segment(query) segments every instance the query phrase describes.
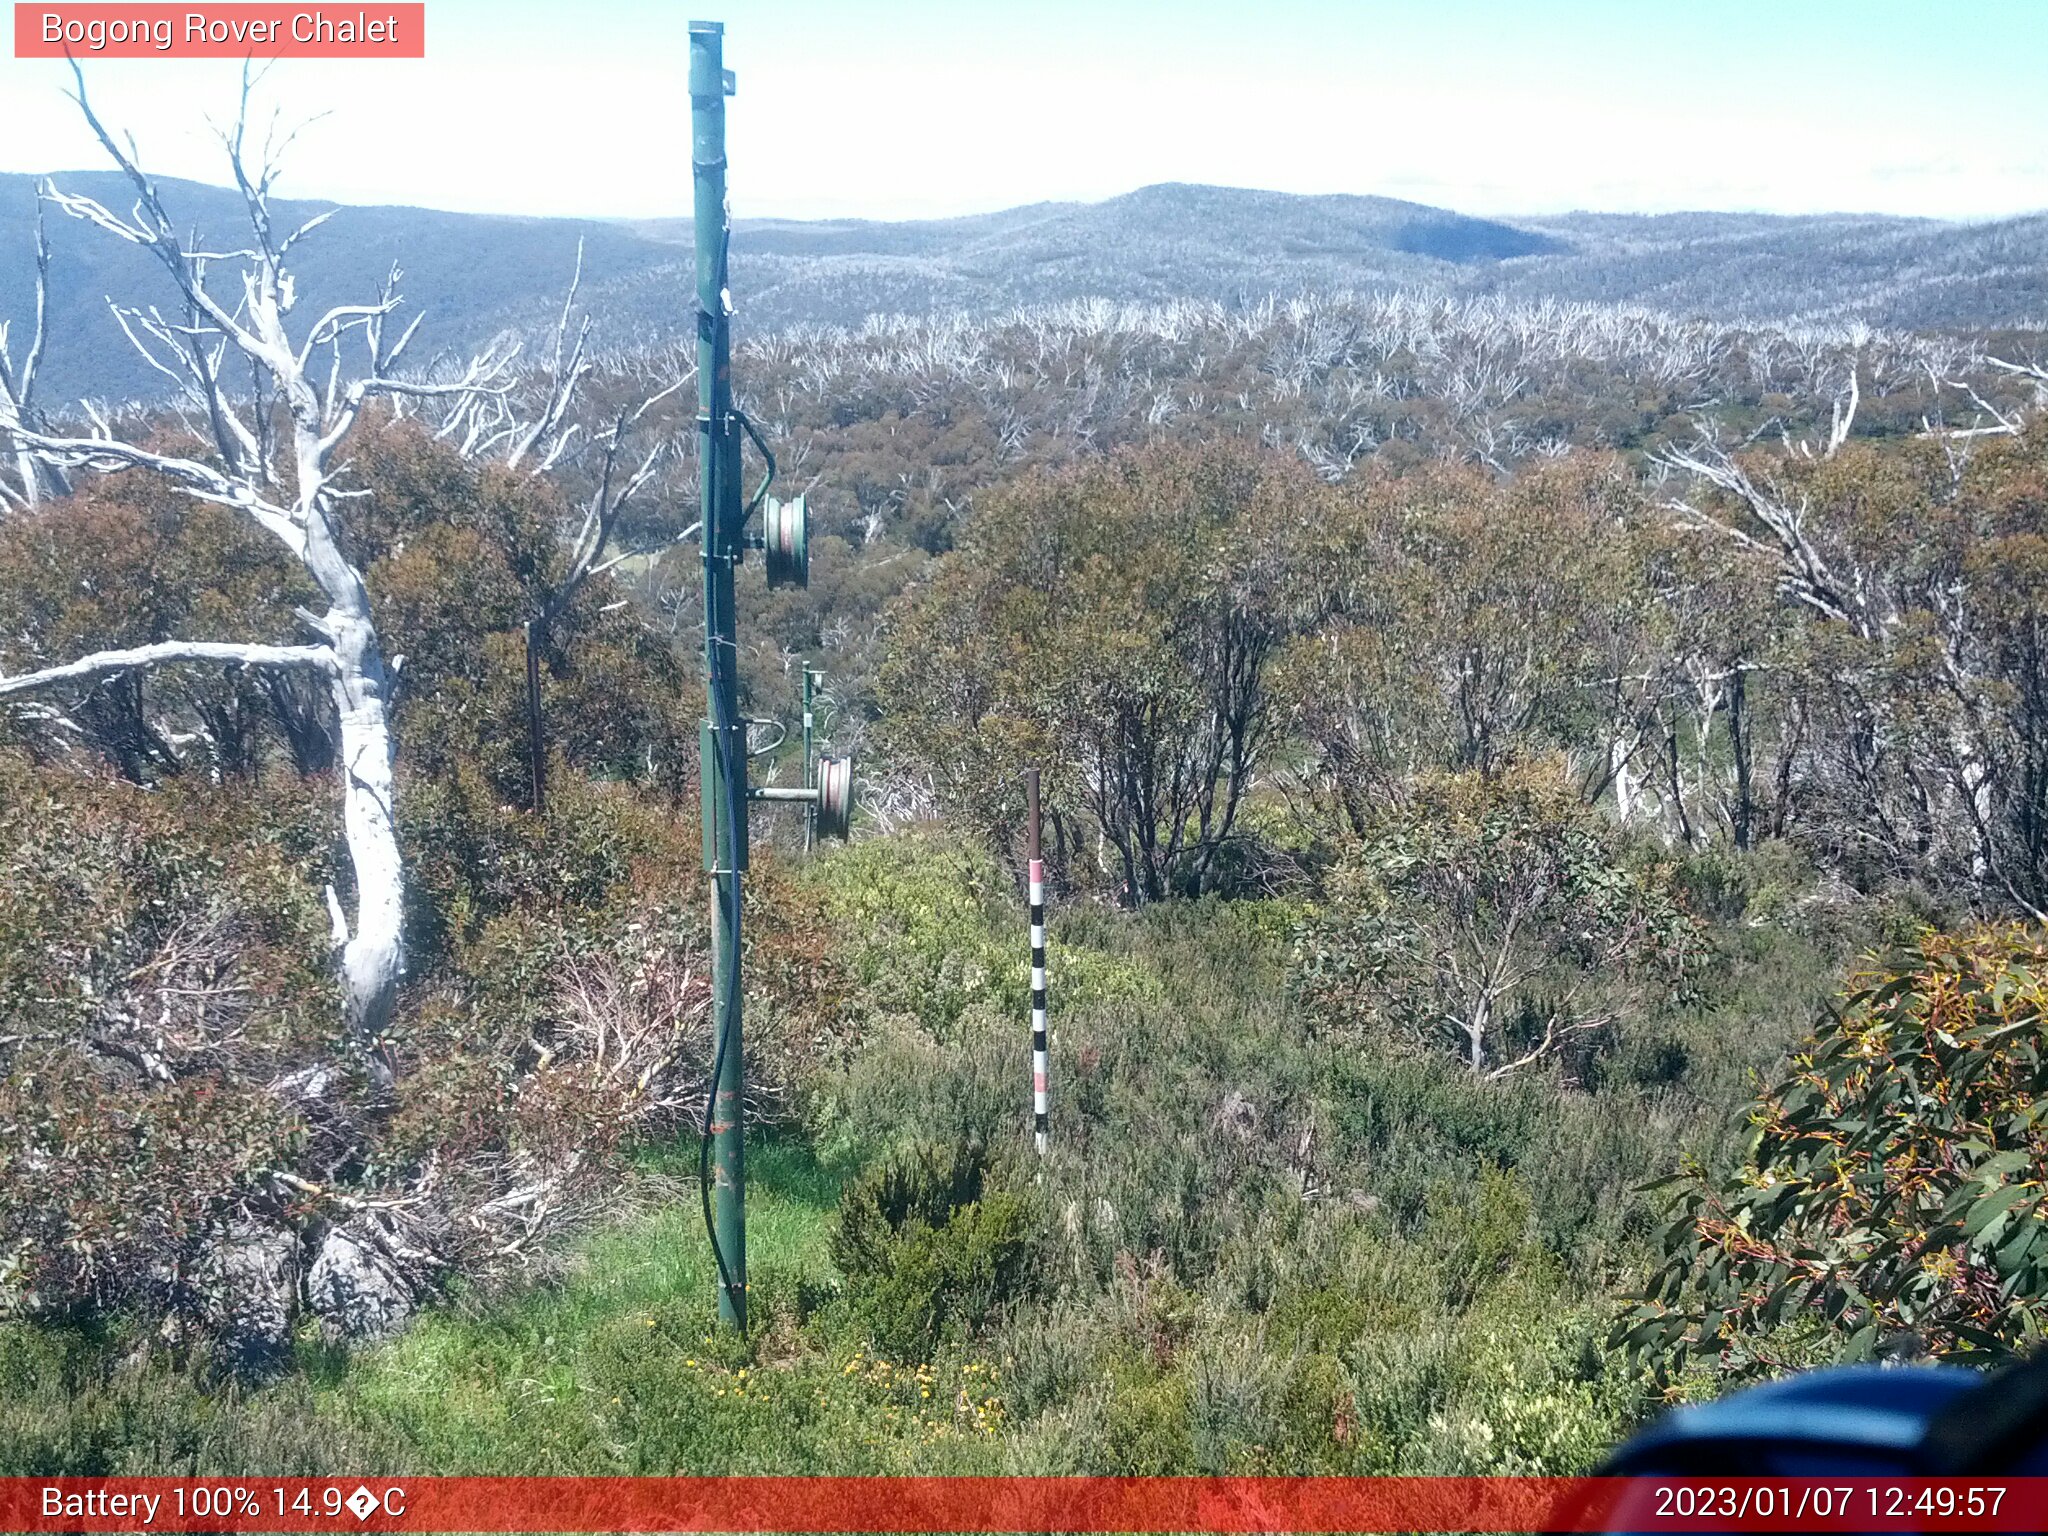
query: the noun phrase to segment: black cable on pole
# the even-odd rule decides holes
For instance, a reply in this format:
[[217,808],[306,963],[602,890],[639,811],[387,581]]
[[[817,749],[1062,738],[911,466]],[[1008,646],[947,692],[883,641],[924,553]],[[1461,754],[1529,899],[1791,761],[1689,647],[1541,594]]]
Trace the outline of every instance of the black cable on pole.
[[[713,1149],[717,1093],[732,1035],[723,1016],[715,1018],[717,1041],[701,1130],[699,1163],[701,1211],[724,1293],[732,1294],[732,1275],[718,1236],[712,1200],[713,1185],[710,1164]],[[722,853],[726,867],[738,880],[738,816],[744,814],[744,799],[736,792],[739,783],[732,754],[732,721],[725,719],[715,722],[726,801]],[[726,926],[728,950],[724,972],[737,994],[741,949],[736,909]],[[743,1339],[747,1334],[749,1324],[743,1295],[737,1308]],[[723,710],[726,695],[715,669],[713,695]],[[715,668],[724,665],[721,648],[712,646]]]

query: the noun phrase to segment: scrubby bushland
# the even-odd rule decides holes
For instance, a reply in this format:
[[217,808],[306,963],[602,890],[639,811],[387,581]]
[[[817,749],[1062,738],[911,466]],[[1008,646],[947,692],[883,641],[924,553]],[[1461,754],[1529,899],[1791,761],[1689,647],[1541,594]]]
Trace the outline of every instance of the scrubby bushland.
[[2044,1142],[2044,971],[2048,940],[2038,928],[1998,927],[1951,936],[1926,932],[1901,952],[1855,976],[1845,999],[1792,1054],[1788,1071],[1748,1112],[1752,1132],[1744,1155],[1727,1171],[1694,1166],[1660,1183],[1670,1201],[1662,1265],[1616,1330],[1616,1340],[1667,1371],[1698,1359],[1722,1377],[1746,1377],[1824,1361],[1921,1354],[1995,1363],[2031,1351],[2042,1339],[2048,1284],[2048,1243],[2041,1218],[2048,1144]]
[[[327,804],[318,791],[250,796],[178,779],[153,793],[111,778],[38,768],[0,753],[0,1062],[0,1306],[13,1313],[75,1319],[140,1309],[224,1338],[253,1365],[276,1356],[303,1314],[349,1334],[387,1332],[451,1278],[485,1279],[533,1260],[548,1237],[588,1217],[617,1182],[620,1158],[640,1141],[676,1134],[701,1109],[706,1061],[708,974],[696,841],[627,788],[577,781],[565,787],[544,827],[526,813],[428,789],[403,828],[435,903],[393,1042],[405,1072],[385,1094],[356,1080],[326,967]],[[787,894],[764,935],[787,963],[756,968],[751,1020],[759,1115],[790,1114],[801,1064],[824,1049],[834,974],[803,901]]]
[[[1126,1472],[1563,1470],[1588,1466],[1647,1404],[1635,1375],[1603,1346],[1610,1287],[1640,1264],[1653,1208],[1630,1189],[1675,1146],[1718,1147],[1717,1109],[1782,1043],[1751,1023],[1825,965],[1783,932],[1745,927],[1753,896],[1811,890],[1811,876],[1744,866],[1718,877],[1733,913],[1708,985],[1682,996],[1649,988],[1596,1059],[1572,1075],[1546,1061],[1489,1083],[1443,1049],[1422,1051],[1384,1034],[1330,1032],[1296,1002],[1288,981],[1303,908],[1295,901],[1160,903],[1126,915],[1083,904],[1057,908],[1052,939],[1056,1032],[1054,1149],[1030,1185],[1052,1214],[1037,1292],[976,1334],[1005,1358],[1004,1439],[1014,1468]],[[848,967],[895,1001],[869,1018],[865,1045],[817,1094],[819,1146],[850,1171],[853,1225],[888,1261],[840,1253],[845,1298],[898,1297],[897,1284],[938,1273],[943,1226],[905,1214],[900,1233],[881,1212],[965,1207],[948,1192],[952,1160],[919,1150],[976,1136],[1032,1165],[1022,1121],[1029,1057],[1012,896],[992,857],[930,834],[867,842],[812,866],[829,911],[862,914],[846,933]],[[850,1316],[883,1317],[841,1306],[817,1314],[831,1338]],[[917,1359],[933,1346],[913,1330]]]
[[0,1307],[49,1315],[140,1305],[199,1315],[233,1333],[242,1299],[207,1271],[229,1261],[228,1235],[251,1197],[278,1209],[283,1191],[265,1191],[268,1171],[320,1156],[294,1093],[269,1087],[307,1068],[337,1080],[349,1073],[336,992],[322,965],[326,921],[318,894],[329,851],[307,828],[325,809],[324,795],[299,790],[254,800],[191,784],[148,797],[109,779],[38,772],[16,751],[0,753],[0,1122]]
[[[2042,421],[2003,437],[1844,442],[1828,453],[1700,448],[1666,457],[1659,482],[1617,457],[1571,454],[1501,481],[1466,469],[1364,467],[1332,487],[1304,479],[1289,456],[1188,441],[1128,450],[991,495],[960,545],[894,608],[881,678],[888,746],[948,810],[1010,849],[1016,812],[1001,763],[1043,761],[1055,851],[1087,850],[1073,876],[1139,900],[1194,890],[1255,891],[1338,858],[1415,775],[1561,757],[1583,798],[1630,830],[1692,850],[1789,840],[1866,895],[1918,890],[1937,915],[2039,913],[2044,901],[2043,609]],[[1292,814],[1292,834],[1246,793],[1256,780]]]
[[[369,573],[382,634],[406,659],[394,699],[410,969],[384,1048],[402,1070],[395,1086],[369,1082],[340,1040],[327,907],[348,884],[333,793],[317,780],[333,763],[333,722],[320,695],[230,668],[114,678],[7,713],[0,777],[0,1097],[9,1134],[0,1169],[0,1306],[44,1318],[157,1314],[175,1336],[222,1336],[247,1364],[273,1364],[303,1318],[346,1334],[384,1333],[455,1279],[487,1280],[532,1264],[550,1236],[600,1208],[633,1146],[677,1133],[702,1102],[708,985],[698,840],[677,812],[690,781],[683,663],[598,577],[558,617],[543,678],[564,770],[545,817],[528,811],[520,618],[560,514],[546,483],[467,465],[408,423],[366,430],[352,469],[373,491],[342,522],[352,557]],[[232,520],[183,504],[143,478],[118,475],[0,524],[0,604],[7,671],[77,648],[154,643],[202,620],[216,634],[285,626],[304,591],[294,567]],[[768,903],[771,962],[753,967],[752,1032],[759,1113],[793,1113],[801,1064],[834,1046],[835,972],[800,898]],[[122,598],[92,576],[107,550],[121,565]]]
[[[1643,1267],[1655,1209],[1630,1188],[1677,1147],[1708,1161],[1725,1140],[1720,1110],[1782,1046],[1771,1021],[1814,1005],[1837,940],[1816,917],[1813,875],[1782,859],[1724,854],[1712,869],[1680,870],[1685,889],[1711,890],[1715,961],[1685,998],[1650,997],[1575,1078],[1545,1063],[1490,1083],[1445,1053],[1320,1032],[1288,986],[1299,901],[1166,902],[1130,914],[1072,901],[1054,909],[1054,1151],[1042,1164],[1030,1150],[1021,913],[1001,865],[967,838],[927,829],[827,853],[785,885],[763,861],[755,906],[763,1071],[792,1053],[781,1134],[754,1146],[750,1238],[759,1325],[748,1348],[714,1333],[711,1266],[692,1201],[638,1201],[554,1259],[560,1284],[417,1316],[405,1337],[343,1356],[299,1340],[304,1367],[259,1390],[216,1387],[130,1317],[0,1323],[0,1467],[314,1470],[364,1463],[425,1471],[1552,1472],[1587,1468],[1649,1404],[1635,1373],[1601,1345],[1616,1288]],[[568,1035],[542,975],[514,963],[552,923],[514,910],[487,920],[439,972],[408,1047],[407,1158],[501,1130],[490,1069],[527,1094],[535,1051]],[[646,861],[646,884],[558,914],[579,937],[553,941],[595,963],[597,938],[646,917],[661,866]],[[619,974],[687,945],[650,920],[645,950],[621,941]],[[845,978],[836,997],[784,990],[789,969]],[[685,1142],[633,1153],[654,1172],[695,1166]],[[597,1134],[553,1107],[542,1125]],[[622,812],[603,824],[630,843],[636,819]],[[435,1116],[438,1105],[472,1105],[458,1127]]]
[[1333,1032],[1452,1048],[1475,1074],[1494,1080],[1550,1060],[1582,1070],[1624,1018],[1637,1018],[1675,993],[1702,949],[1699,927],[1684,911],[1668,869],[1629,849],[1553,764],[1535,764],[1499,772],[1425,775],[1377,808],[1357,850],[1326,879],[1330,899],[1299,931],[1296,946],[1298,984],[1313,1015]]

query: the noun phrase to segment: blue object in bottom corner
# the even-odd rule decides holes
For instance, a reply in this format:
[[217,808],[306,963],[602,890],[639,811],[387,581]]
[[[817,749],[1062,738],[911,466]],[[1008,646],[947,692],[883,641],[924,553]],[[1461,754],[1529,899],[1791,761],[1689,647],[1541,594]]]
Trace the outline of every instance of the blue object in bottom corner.
[[1933,1421],[1962,1395],[1983,1385],[1985,1378],[1971,1369],[1935,1366],[1889,1367],[1872,1365],[1828,1369],[1752,1388],[1719,1400],[1674,1410],[1623,1446],[1602,1470],[1608,1475],[1739,1476],[1922,1475],[1922,1444]]

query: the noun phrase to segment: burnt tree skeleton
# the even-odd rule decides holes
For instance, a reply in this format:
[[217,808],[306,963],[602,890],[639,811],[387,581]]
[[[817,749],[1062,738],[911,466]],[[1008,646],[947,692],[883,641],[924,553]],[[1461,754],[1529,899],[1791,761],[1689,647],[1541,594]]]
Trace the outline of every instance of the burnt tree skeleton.
[[[94,655],[0,681],[0,696],[16,695],[78,679],[194,661],[313,674],[324,684],[337,717],[345,840],[356,887],[352,920],[329,890],[350,1035],[380,1081],[393,1071],[383,1044],[403,969],[404,868],[397,840],[389,703],[395,661],[387,666],[362,573],[343,550],[335,517],[345,499],[365,493],[341,488],[339,454],[368,402],[377,397],[473,398],[502,391],[506,357],[491,351],[445,381],[401,378],[394,372],[421,320],[394,329],[399,272],[394,268],[376,301],[330,307],[294,343],[286,324],[297,294],[286,254],[329,214],[280,237],[272,223],[270,199],[279,156],[292,140],[272,127],[253,162],[248,134],[252,77],[245,66],[236,118],[219,134],[248,219],[249,244],[217,252],[180,237],[131,137],[118,140],[96,116],[75,62],[73,97],[104,150],[136,189],[136,201],[125,218],[86,196],[46,189],[55,207],[151,254],[169,275],[186,309],[183,317],[114,305],[124,332],[149,363],[179,384],[181,412],[219,463],[146,449],[116,435],[104,415],[94,416],[88,436],[51,433],[11,389],[0,396],[0,435],[45,470],[143,470],[168,479],[190,497],[238,510],[291,551],[322,594],[327,608],[298,615],[316,643],[294,646],[179,641]],[[221,372],[231,356],[245,363],[255,386],[246,398],[230,397]],[[210,281],[214,267],[237,264],[240,296],[223,299]],[[362,344],[364,371],[345,379],[342,343],[353,336]]]

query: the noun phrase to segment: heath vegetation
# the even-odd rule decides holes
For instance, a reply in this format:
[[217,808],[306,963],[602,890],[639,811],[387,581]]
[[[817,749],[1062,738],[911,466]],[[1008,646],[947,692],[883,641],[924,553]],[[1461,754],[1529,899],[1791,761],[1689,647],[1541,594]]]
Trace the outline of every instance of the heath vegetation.
[[[1389,293],[1256,304],[1076,305],[757,335],[737,360],[748,407],[820,514],[806,591],[740,578],[747,712],[792,725],[799,667],[826,668],[821,734],[858,758],[863,809],[851,846],[806,853],[788,821],[757,824],[747,957],[755,1173],[752,1336],[719,1333],[694,1180],[709,1057],[706,903],[696,800],[697,606],[686,357],[606,347],[575,293],[547,346],[408,372],[396,289],[306,323],[277,300],[290,265],[251,167],[250,308],[223,306],[158,204],[125,218],[60,189],[49,207],[153,250],[200,320],[133,327],[184,393],[74,417],[35,396],[33,342],[0,376],[0,1472],[1566,1472],[1584,1469],[1660,1402],[1758,1374],[1851,1357],[2003,1359],[2042,1330],[2042,938],[2048,867],[2048,375],[2026,360],[2038,337],[1696,321],[1588,304]],[[1020,769],[1044,769],[1054,1031],[1051,1153],[1030,1149]],[[762,725],[756,773],[789,778],[795,750]],[[221,385],[222,347],[256,362],[253,393]]]

